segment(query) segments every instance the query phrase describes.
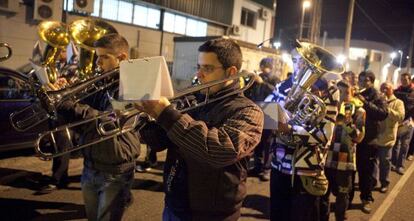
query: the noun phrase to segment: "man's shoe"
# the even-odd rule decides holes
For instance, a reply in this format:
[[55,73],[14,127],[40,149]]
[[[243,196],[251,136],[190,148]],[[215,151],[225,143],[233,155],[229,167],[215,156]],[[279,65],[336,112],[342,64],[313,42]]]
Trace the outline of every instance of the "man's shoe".
[[58,189],[57,185],[52,184],[48,184],[46,185],[41,187],[35,194],[36,195],[41,195],[48,194]]
[[151,170],[151,168],[153,168],[157,166],[157,162],[153,163],[145,162],[144,163],[137,165],[135,169],[137,173],[138,172],[142,173],[147,172]]
[[413,155],[409,155],[407,158],[408,161],[413,161],[414,160],[414,156]]
[[405,171],[404,172],[404,168],[400,167],[397,169],[397,172],[398,174],[403,175]]
[[362,200],[362,211],[367,214],[370,214],[372,210],[371,206],[372,202],[373,201],[370,201]]
[[391,171],[396,171],[397,170],[396,166],[392,165],[391,166]]
[[380,189],[381,194],[382,193],[386,193],[388,190],[388,186],[382,186]]

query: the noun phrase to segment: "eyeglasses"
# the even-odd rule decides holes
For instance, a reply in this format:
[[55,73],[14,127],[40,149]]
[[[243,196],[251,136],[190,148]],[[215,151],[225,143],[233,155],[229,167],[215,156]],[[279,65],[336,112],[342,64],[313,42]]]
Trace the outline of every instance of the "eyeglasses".
[[196,69],[198,72],[209,73],[210,73],[219,68],[223,68],[223,66],[217,66],[217,67],[213,65],[201,65],[197,64]]

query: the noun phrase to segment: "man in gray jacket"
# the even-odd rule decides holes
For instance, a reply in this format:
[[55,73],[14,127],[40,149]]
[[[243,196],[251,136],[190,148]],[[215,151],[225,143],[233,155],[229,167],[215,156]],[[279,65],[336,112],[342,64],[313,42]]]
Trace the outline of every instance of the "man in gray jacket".
[[379,169],[379,175],[381,186],[380,192],[384,193],[387,192],[389,183],[389,176],[391,161],[391,152],[392,148],[396,142],[397,138],[397,132],[399,123],[404,119],[405,111],[403,102],[399,99],[395,97],[393,90],[393,85],[390,83],[383,83],[381,86],[381,91],[385,96],[386,101],[388,105],[388,115],[385,120],[380,122],[380,127],[379,134],[376,140],[376,144],[378,145],[376,158],[374,170],[375,175]]

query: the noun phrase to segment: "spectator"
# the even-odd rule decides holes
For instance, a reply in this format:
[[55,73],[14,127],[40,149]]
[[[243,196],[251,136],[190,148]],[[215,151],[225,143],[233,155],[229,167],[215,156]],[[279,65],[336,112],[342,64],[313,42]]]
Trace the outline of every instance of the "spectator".
[[358,82],[362,92],[356,96],[363,102],[363,107],[366,112],[366,131],[364,139],[357,145],[356,160],[359,179],[359,186],[361,193],[360,197],[363,205],[362,211],[366,213],[371,213],[371,205],[374,200],[372,195],[372,191],[374,187],[375,181],[373,177],[373,172],[375,164],[376,145],[371,143],[379,135],[379,122],[383,120],[387,117],[388,113],[386,106],[385,98],[381,98],[379,92],[374,88],[375,76],[373,72],[369,71],[359,73]]
[[[376,166],[374,169],[374,175],[376,175],[379,169],[379,178],[381,185],[380,192],[384,193],[387,192],[390,181],[389,180],[391,153],[392,148],[396,142],[397,138],[397,132],[399,123],[403,120],[405,112],[404,109],[404,105],[402,101],[394,96],[393,87],[392,83],[383,83],[381,86],[381,92],[384,93],[388,106],[388,115],[386,119],[380,123],[380,131],[378,136],[376,140],[377,148],[377,157]],[[406,143],[408,147],[408,139]]]

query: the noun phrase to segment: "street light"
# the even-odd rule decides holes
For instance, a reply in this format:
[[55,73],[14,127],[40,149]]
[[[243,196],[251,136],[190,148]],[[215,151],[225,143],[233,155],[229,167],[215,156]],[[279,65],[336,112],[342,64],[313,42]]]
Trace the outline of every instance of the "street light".
[[401,68],[402,58],[403,54],[402,50],[398,50],[398,52],[400,55],[399,68],[400,70]]
[[311,6],[311,2],[309,0],[305,0],[304,2],[303,0],[302,9],[301,20],[299,34],[299,39],[303,38],[302,37],[303,32],[304,20],[305,14],[305,10]]

